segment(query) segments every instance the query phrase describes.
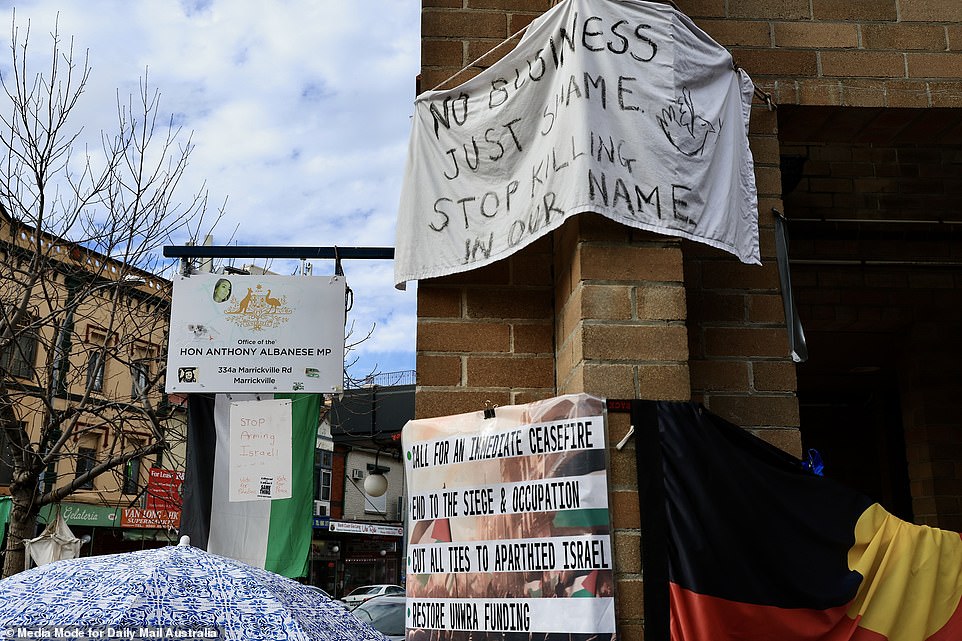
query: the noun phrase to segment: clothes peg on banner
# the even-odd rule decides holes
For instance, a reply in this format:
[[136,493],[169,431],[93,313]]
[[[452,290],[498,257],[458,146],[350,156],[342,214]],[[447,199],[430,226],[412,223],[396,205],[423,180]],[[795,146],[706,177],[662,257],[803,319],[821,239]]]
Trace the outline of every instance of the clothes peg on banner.
[[483,409],[483,413],[484,419],[490,419],[495,418],[495,413],[496,405],[492,405],[490,401],[485,401],[485,408]]
[[620,451],[626,445],[628,441],[634,434],[634,425],[630,425],[629,429],[623,438],[616,444],[616,449]]

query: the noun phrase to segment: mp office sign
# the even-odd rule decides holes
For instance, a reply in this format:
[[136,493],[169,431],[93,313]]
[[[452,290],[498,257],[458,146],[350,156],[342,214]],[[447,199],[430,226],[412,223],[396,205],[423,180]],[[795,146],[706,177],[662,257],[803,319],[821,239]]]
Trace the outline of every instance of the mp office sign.
[[167,368],[166,391],[170,393],[329,393],[341,391],[343,385],[344,330],[346,281],[342,276],[318,277],[263,275],[235,275],[195,274],[174,280]]

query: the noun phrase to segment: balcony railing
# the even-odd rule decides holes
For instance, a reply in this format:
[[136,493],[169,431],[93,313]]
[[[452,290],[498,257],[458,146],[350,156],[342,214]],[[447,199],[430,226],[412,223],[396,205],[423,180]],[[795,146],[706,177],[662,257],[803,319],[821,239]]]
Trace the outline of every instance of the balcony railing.
[[361,379],[346,381],[346,387],[350,389],[357,388],[362,388],[375,386],[380,387],[389,387],[416,384],[416,370],[401,370],[403,371],[388,372],[371,375]]

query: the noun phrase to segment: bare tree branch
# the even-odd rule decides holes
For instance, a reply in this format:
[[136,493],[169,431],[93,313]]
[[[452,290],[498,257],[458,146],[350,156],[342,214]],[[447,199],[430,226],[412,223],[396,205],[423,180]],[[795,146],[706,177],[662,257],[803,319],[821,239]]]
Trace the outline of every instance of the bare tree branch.
[[50,35],[50,49],[36,60],[32,53],[30,25],[20,26],[14,14],[9,40],[10,64],[0,76],[0,298],[0,475],[7,473],[13,505],[4,563],[4,577],[24,568],[23,540],[35,536],[37,514],[43,506],[85,493],[86,500],[106,500],[118,505],[144,495],[144,478],[126,479],[122,472],[130,461],[169,454],[172,440],[184,436],[162,387],[171,283],[158,275],[175,267],[161,259],[161,248],[176,239],[204,237],[224,214],[223,206],[210,211],[206,188],[181,196],[193,146],[191,137],[161,112],[161,93],[149,85],[146,70],[136,95],[116,98],[116,126],[100,133],[99,148],[84,146],[84,123],[75,121],[90,78],[87,52],[79,54],[72,39],[61,38],[58,25]]

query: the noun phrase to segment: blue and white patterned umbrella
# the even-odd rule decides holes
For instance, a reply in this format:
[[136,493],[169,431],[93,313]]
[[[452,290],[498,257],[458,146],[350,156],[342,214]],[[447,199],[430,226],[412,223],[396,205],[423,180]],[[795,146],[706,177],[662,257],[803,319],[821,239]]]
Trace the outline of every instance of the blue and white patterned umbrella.
[[201,638],[246,641],[268,640],[384,641],[385,637],[327,597],[286,577],[183,544],[123,554],[88,557],[59,561],[38,567],[0,581],[0,638],[21,638],[32,631],[62,628],[57,636],[79,638]]

